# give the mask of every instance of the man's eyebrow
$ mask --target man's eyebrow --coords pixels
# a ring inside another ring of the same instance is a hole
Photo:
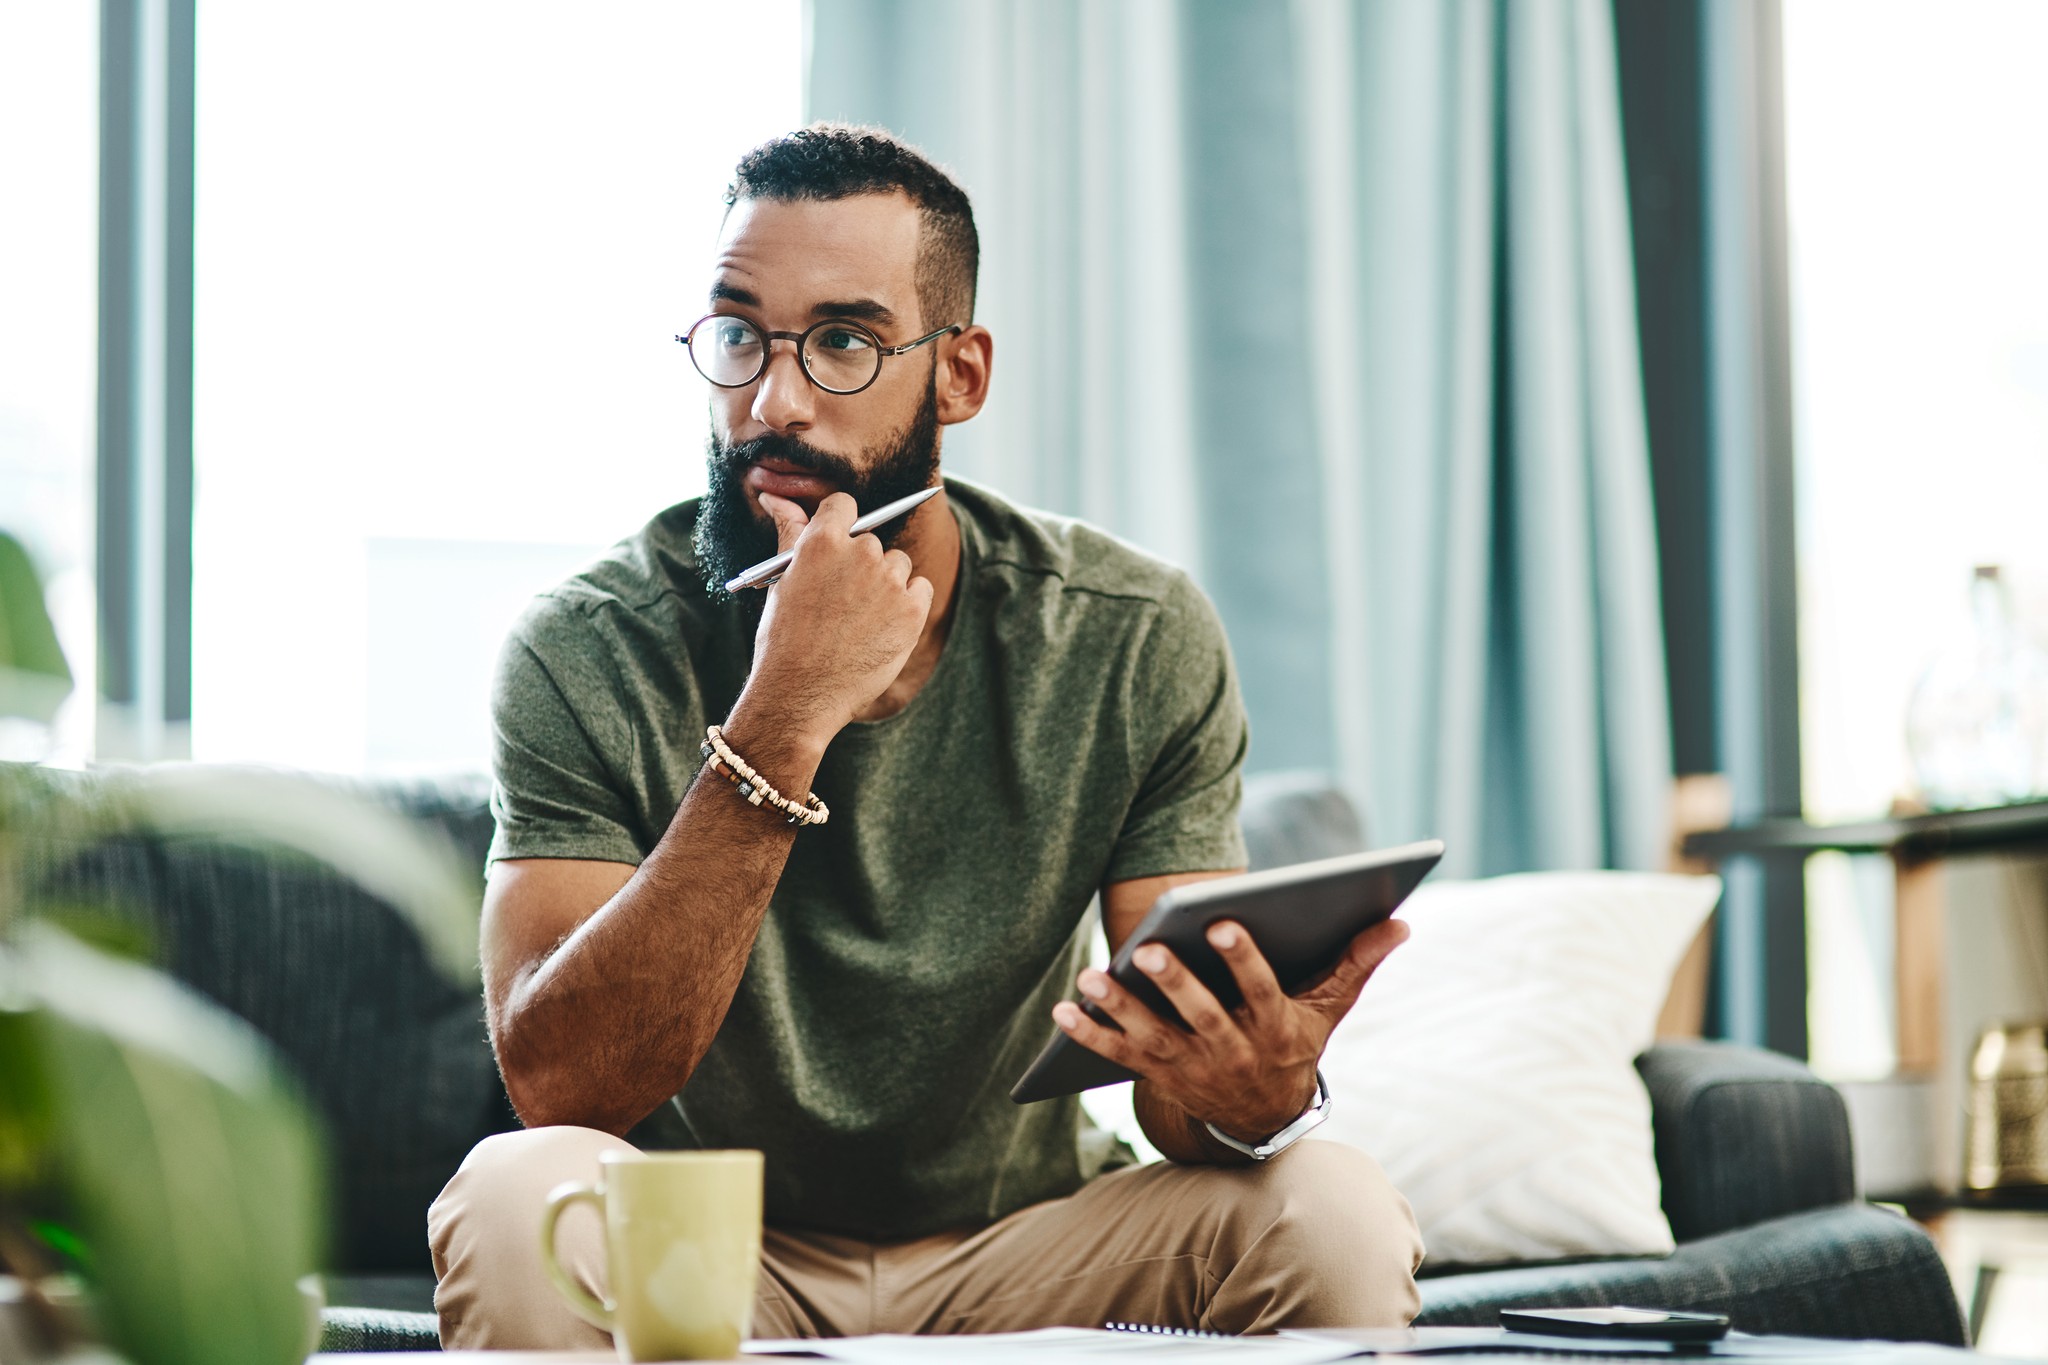
[[[813,319],[844,318],[887,327],[894,325],[897,320],[893,311],[879,301],[864,299],[820,302],[811,309]],[[761,306],[758,296],[743,287],[721,281],[713,284],[709,292],[712,303],[726,302],[757,309]]]
[[[813,318],[845,318],[888,326],[896,322],[896,316],[890,309],[878,301],[870,299],[823,302],[811,308]]]

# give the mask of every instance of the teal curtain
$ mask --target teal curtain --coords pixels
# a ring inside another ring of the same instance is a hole
[[[1252,768],[1328,770],[1362,803],[1374,843],[1441,835],[1464,875],[1544,867],[1661,866],[1666,854],[1670,743],[1611,17],[1606,0],[813,0],[807,57],[810,116],[884,124],[949,166],[974,198],[984,245],[980,317],[996,334],[995,394],[983,415],[947,434],[947,465],[1023,500],[1090,519],[1188,567],[1216,601],[1230,630],[1253,722]]]

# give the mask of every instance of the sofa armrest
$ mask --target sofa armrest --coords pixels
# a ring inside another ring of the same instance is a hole
[[[1850,1203],[1806,1212],[1685,1243],[1670,1257],[1524,1266],[1420,1279],[1422,1309],[1415,1325],[1493,1326],[1502,1307],[1650,1304],[1665,1308],[1727,1314],[1737,1329],[1754,1333],[1965,1344],[1964,1321],[1947,1272],[1929,1235],[1907,1219],[1874,1206]]]
[[[1657,1044],[1636,1060],[1652,1101],[1655,1154],[1662,1183],[1662,1204],[1676,1241],[1682,1243],[1805,1210],[1842,1203],[1855,1197],[1852,1149],[1845,1104],[1837,1092],[1794,1059],[1752,1047],[1722,1043],[1681,1042]]]

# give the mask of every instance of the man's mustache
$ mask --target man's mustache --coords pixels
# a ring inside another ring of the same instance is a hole
[[[717,462],[736,476],[750,466],[766,459],[826,479],[843,487],[850,487],[858,482],[858,471],[846,460],[815,448],[795,438],[770,435],[718,448],[715,455]]]

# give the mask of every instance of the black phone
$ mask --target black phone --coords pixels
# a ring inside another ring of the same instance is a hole
[[[1628,1307],[1606,1307],[1602,1308],[1501,1309],[1500,1325],[1511,1331],[1562,1336],[1599,1337],[1684,1343],[1715,1341],[1725,1336],[1731,1327],[1726,1315]]]

